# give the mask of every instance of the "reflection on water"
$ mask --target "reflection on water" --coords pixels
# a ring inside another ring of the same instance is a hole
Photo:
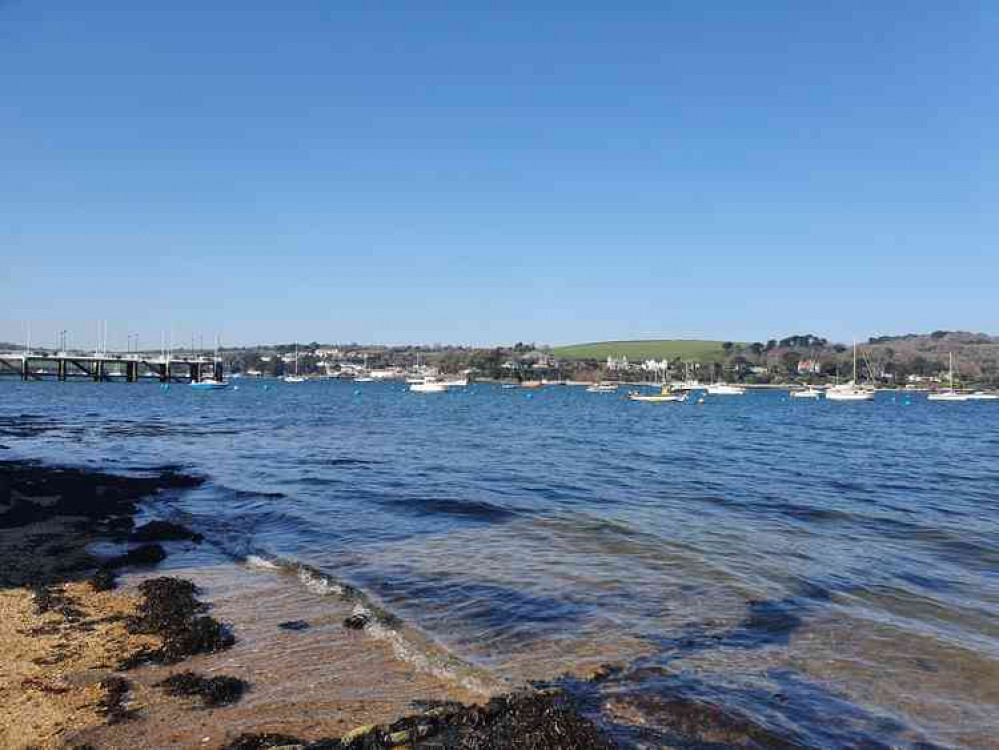
[[[695,699],[739,710],[765,730],[788,733],[814,745],[990,745],[999,731],[999,499],[995,403],[939,404],[915,397],[910,407],[884,393],[869,404],[795,403],[776,391],[664,408],[558,387],[526,394],[483,385],[426,399],[391,384],[310,383],[295,387],[244,381],[238,391],[197,393],[181,387],[3,383],[0,440],[16,454],[122,470],[170,462],[204,473],[212,480],[194,492],[159,499],[153,512],[187,518],[212,540],[212,555],[303,563],[362,591],[370,604],[399,616],[471,669],[485,669],[503,683],[587,673],[602,662],[620,663],[620,671],[577,689],[628,738],[669,742],[678,715],[696,720]]]

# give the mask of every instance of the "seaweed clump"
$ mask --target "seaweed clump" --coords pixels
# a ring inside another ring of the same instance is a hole
[[[79,609],[76,602],[69,596],[61,586],[50,585],[35,587],[34,592],[34,602],[36,614],[41,615],[49,613],[55,613],[60,615],[70,622],[77,622],[84,617],[83,611]]]
[[[126,622],[129,633],[160,636],[163,645],[158,649],[143,649],[124,663],[122,667],[127,668],[146,661],[152,661],[163,664],[174,664],[193,654],[214,653],[231,647],[235,642],[230,628],[211,617],[203,613],[207,606],[196,598],[197,588],[191,581],[173,578],[162,577],[144,581],[138,588],[143,597],[139,605],[137,614]]]
[[[125,679],[119,676],[110,676],[100,682],[99,687],[104,690],[104,695],[98,703],[98,712],[107,718],[107,724],[116,724],[134,718],[134,712],[126,708],[126,698],[131,688],[130,683]]]
[[[338,739],[329,739],[308,743],[286,735],[243,734],[222,750],[256,750],[294,745],[310,750],[388,750],[402,746],[422,750],[553,750],[613,750],[617,746],[599,730],[593,722],[581,715],[573,703],[560,691],[525,691],[494,698],[486,706],[466,706],[455,703],[440,704],[420,714],[402,719],[388,726],[363,726]]]
[[[215,707],[233,704],[239,700],[248,687],[248,683],[240,679],[228,676],[219,676],[208,678],[191,671],[185,671],[171,676],[155,685],[164,688],[167,694],[176,697],[199,697],[205,707]]]
[[[269,748],[276,748],[290,746],[300,747],[302,743],[298,738],[289,735],[274,733],[244,733],[220,750],[265,750]]]

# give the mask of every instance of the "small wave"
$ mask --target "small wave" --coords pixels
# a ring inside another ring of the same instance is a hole
[[[267,570],[280,570],[280,566],[269,560],[257,555],[251,554],[246,556],[244,561],[246,565],[252,568],[257,568]]]
[[[244,559],[245,565],[256,569],[293,575],[309,591],[318,596],[333,597],[341,601],[353,603],[352,616],[360,617],[367,623],[363,631],[369,637],[389,644],[397,658],[410,664],[419,670],[456,683],[471,691],[484,695],[491,695],[506,686],[502,682],[490,674],[463,661],[415,629],[405,626],[401,619],[374,602],[361,590],[311,566],[294,561],[267,558],[256,554],[250,554]]]

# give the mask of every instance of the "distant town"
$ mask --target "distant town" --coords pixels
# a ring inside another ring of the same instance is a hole
[[[135,357],[219,359],[228,375],[247,377],[281,377],[293,372],[305,377],[387,380],[401,379],[413,373],[459,375],[478,380],[513,382],[618,381],[632,383],[690,379],[757,385],[823,384],[853,377],[853,344],[833,343],[811,333],[760,342],[665,340],[602,342],[560,347],[524,343],[486,348],[443,345],[390,346],[309,342],[212,349],[193,347],[138,349],[138,342],[126,352],[103,355],[125,359]],[[999,337],[965,332],[938,331],[928,334],[874,337],[858,344],[857,380],[884,387],[936,388],[949,380],[949,357],[954,357],[956,383],[996,388],[999,383]],[[94,354],[93,350],[34,347],[29,350],[33,356]],[[25,344],[0,343],[0,357],[21,357],[28,348]]]

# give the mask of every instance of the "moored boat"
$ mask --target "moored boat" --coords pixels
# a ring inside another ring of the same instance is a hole
[[[671,389],[667,386],[663,385],[659,393],[648,393],[632,392],[628,394],[628,400],[636,402],[654,403],[685,402],[688,398],[690,391],[678,392]]]
[[[435,378],[427,377],[422,382],[410,384],[409,389],[411,392],[422,393],[439,393],[447,391],[447,385],[443,382]]]
[[[619,387],[618,383],[608,382],[601,382],[599,383],[595,383],[585,389],[586,391],[592,393],[616,393]]]
[[[706,392],[710,395],[738,396],[745,395],[746,389],[740,386],[724,383],[714,383],[706,387]]]
[[[946,401],[950,402],[971,400],[971,394],[963,393],[956,391],[954,387],[954,374],[953,353],[949,354],[949,389],[928,394],[927,399],[933,401]]]
[[[822,397],[823,392],[818,389],[811,386],[809,386],[803,389],[790,391],[789,395],[791,398],[804,399],[811,399],[816,400]]]
[[[870,401],[874,399],[875,395],[875,391],[871,388],[865,388],[857,385],[856,381],[857,373],[857,348],[855,343],[853,349],[853,379],[847,383],[834,385],[826,391],[826,399],[832,401]]]
[[[199,381],[190,383],[191,388],[197,390],[214,390],[229,388],[229,383],[223,380],[218,380],[214,378],[206,378]]]

